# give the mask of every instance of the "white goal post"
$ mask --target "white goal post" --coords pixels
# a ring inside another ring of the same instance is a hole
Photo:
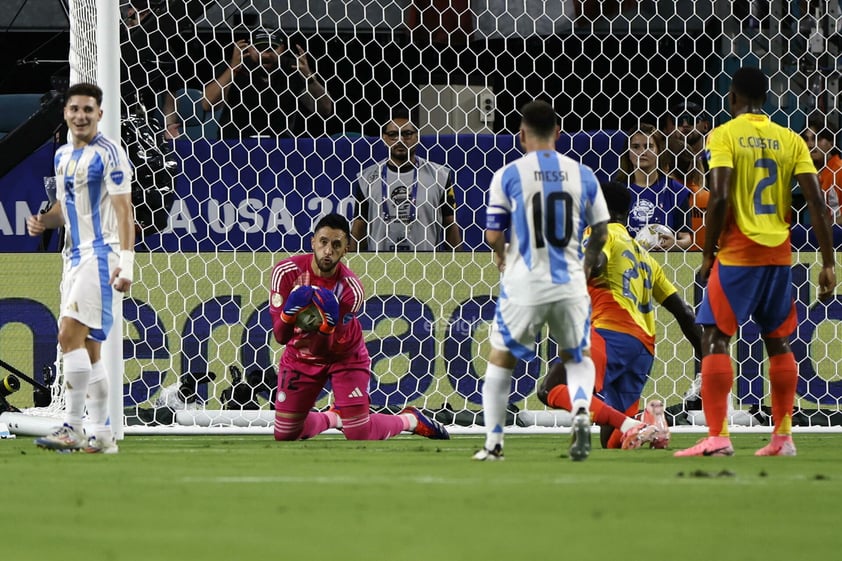
[[[128,30],[124,22],[129,1],[71,0],[71,83],[84,79],[99,83],[106,93],[104,132],[119,138],[120,92],[145,87],[155,90],[155,107],[147,107],[147,118],[159,120],[159,131],[180,122],[181,137],[166,141],[179,165],[167,228],[144,236],[138,246],[136,279],[109,347],[110,369],[118,377],[113,400],[115,428],[127,433],[231,430],[271,433],[273,415],[269,399],[280,348],[272,339],[267,304],[271,265],[288,254],[309,250],[309,232],[318,218],[330,210],[354,217],[354,183],[360,170],[386,157],[379,134],[392,106],[408,105],[421,132],[419,155],[452,168],[463,251],[352,253],[346,261],[362,280],[368,297],[361,316],[373,362],[372,407],[395,411],[409,404],[429,410],[456,432],[476,432],[481,425],[481,382],[499,277],[483,240],[485,194],[492,172],[521,153],[515,137],[518,105],[533,96],[552,100],[562,119],[561,149],[593,167],[601,181],[614,177],[627,146],[627,134],[644,121],[663,128],[686,117],[720,124],[729,118],[724,100],[728,74],[742,64],[759,64],[770,77],[772,90],[767,106],[773,119],[799,132],[818,116],[827,129],[839,129],[837,62],[842,18],[836,0],[823,4],[817,14],[801,14],[793,2],[674,2],[594,1],[534,2],[377,0],[373,2],[190,1],[138,0],[132,5],[149,10],[141,27]],[[292,50],[301,47],[333,102],[331,117],[307,116],[294,138],[219,138],[225,113],[220,104],[208,110],[201,103],[202,88],[226,67],[234,40],[251,38],[259,28],[278,33]],[[839,343],[842,300],[816,306],[817,253],[800,211],[793,231],[795,288],[799,325],[792,344],[800,367],[796,424],[808,430],[842,426],[842,347]],[[656,363],[642,400],[664,399],[676,425],[702,431],[703,417],[688,400],[698,366],[676,323],[666,311],[659,312]],[[732,345],[736,374],[731,425],[768,430],[770,397],[764,378],[764,355],[756,328],[748,324]],[[510,420],[522,431],[541,431],[569,425],[569,414],[544,410],[534,391],[556,346],[544,339],[539,360],[516,369]],[[657,256],[687,302],[697,303],[700,289],[694,280],[701,253],[696,249]],[[689,229],[703,225],[703,207],[687,208]],[[676,175],[675,152],[662,155]],[[120,77],[120,52],[131,67]],[[325,392],[316,406],[327,408],[331,400]],[[141,55],[126,58],[127,51],[141,48]]]

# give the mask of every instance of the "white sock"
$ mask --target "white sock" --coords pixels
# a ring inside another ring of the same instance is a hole
[[[485,448],[492,451],[498,443],[502,448],[503,441],[506,412],[513,369],[503,368],[489,363],[485,374],[482,395],[484,422],[486,429],[486,439]]]
[[[79,432],[83,430],[83,419],[88,385],[91,375],[91,362],[86,348],[80,348],[63,354],[63,374],[65,379],[66,393],[66,407],[65,422]]]
[[[91,377],[88,385],[87,398],[87,405],[89,421],[93,425],[94,433],[99,440],[101,434],[109,434],[111,431],[107,425],[108,417],[108,380],[106,371],[102,359],[96,363],[92,365]]]
[[[626,417],[619,430],[624,433],[630,429],[637,425],[642,424],[642,422],[632,418]]]
[[[582,408],[589,412],[590,403],[593,393],[593,389],[595,382],[595,365],[589,356],[582,356],[582,362],[566,361],[565,366],[567,373],[567,381],[568,389],[572,405],[572,413],[576,414]]]

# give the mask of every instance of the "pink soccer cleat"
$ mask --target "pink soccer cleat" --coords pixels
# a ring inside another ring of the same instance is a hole
[[[643,412],[642,420],[646,424],[656,427],[658,430],[650,442],[650,447],[658,449],[664,449],[668,447],[670,439],[670,430],[664,414],[664,403],[660,400],[652,400],[647,405]]]
[[[640,448],[643,444],[648,443],[651,445],[658,436],[659,430],[657,427],[646,423],[639,423],[623,433],[621,448],[627,450]]]
[[[673,455],[676,457],[706,456],[730,456],[734,454],[734,450],[729,437],[717,436],[709,436],[698,441],[696,445],[686,449],[677,451]]]
[[[790,435],[772,435],[770,443],[755,452],[755,456],[796,456],[796,448]]]

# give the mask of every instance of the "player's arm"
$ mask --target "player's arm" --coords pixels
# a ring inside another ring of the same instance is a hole
[[[489,187],[489,198],[486,210],[486,221],[485,238],[488,245],[492,248],[494,261],[499,271],[503,271],[505,267],[505,259],[506,243],[505,232],[509,227],[511,219],[511,212],[510,203],[504,193],[502,186],[502,169],[495,172]]]
[[[703,249],[702,263],[700,271],[700,278],[705,282],[709,276],[718,247],[718,241],[725,224],[728,198],[733,169],[729,167],[714,167],[709,172],[710,179],[708,183],[710,193],[708,205],[705,217],[706,228],[705,243]]]
[[[349,242],[349,251],[364,251],[367,247],[367,216],[369,216],[369,205],[370,203],[360,187],[363,178],[360,175],[354,188],[354,195],[356,199],[356,210],[355,217],[351,226],[351,238]]]
[[[822,258],[822,268],[819,275],[818,299],[823,301],[831,298],[834,294],[837,281],[835,271],[835,255],[832,236],[831,221],[817,175],[813,173],[802,173],[795,176],[805,198],[812,221],[812,228],[818,241]]]
[[[442,224],[444,231],[444,236],[447,246],[454,251],[461,251],[462,238],[461,231],[455,219],[455,214],[456,204],[454,187],[450,175],[448,175],[447,184],[443,193],[441,205]]]
[[[279,273],[279,267],[288,262],[282,261],[273,269],[270,290],[269,308],[272,324],[273,334],[277,342],[283,345],[287,344],[294,335],[297,312],[308,304],[312,298],[312,287],[293,287],[293,279],[297,277],[298,269],[291,269],[283,273]],[[304,289],[296,294],[295,288]]]
[[[29,216],[26,221],[27,231],[30,236],[38,236],[48,229],[54,229],[63,226],[65,221],[61,203],[60,201],[56,201],[47,212]]]
[[[120,243],[120,261],[118,267],[112,272],[111,283],[115,289],[121,292],[127,291],[133,282],[135,227],[134,212],[130,193],[110,194],[117,220],[118,232]]]
[[[701,332],[700,328],[695,322],[695,315],[692,307],[675,292],[669,296],[661,303],[676,319],[682,332],[687,340],[691,343],[698,359],[702,357],[701,338]]]
[[[493,253],[495,263],[499,270],[502,272],[505,266],[505,235],[503,231],[497,230],[486,230],[485,236],[487,243],[491,246]]]

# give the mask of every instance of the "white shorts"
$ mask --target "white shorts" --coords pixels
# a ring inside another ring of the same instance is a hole
[[[589,297],[586,293],[579,297],[533,305],[518,305],[503,297],[498,298],[495,316],[490,335],[491,346],[496,349],[509,351],[518,358],[527,361],[536,358],[536,339],[546,324],[549,328],[549,335],[557,344],[560,349],[571,354],[576,362],[581,361],[583,351],[590,348],[590,325],[591,303]]]
[[[109,283],[111,272],[119,263],[119,256],[113,251],[106,256],[87,255],[74,265],[70,259],[65,258],[61,289],[61,305],[59,319],[69,316],[90,328],[89,338],[104,343],[113,323],[113,305],[120,305],[122,294],[115,290]]]

